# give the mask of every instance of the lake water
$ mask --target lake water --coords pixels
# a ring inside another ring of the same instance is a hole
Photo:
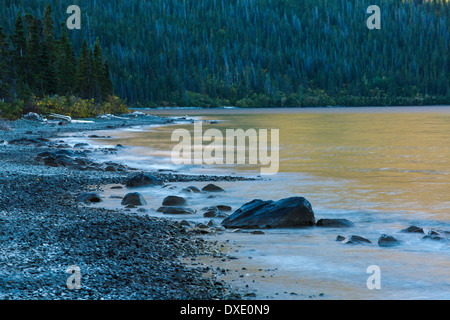
[[[259,109],[243,110],[232,109],[196,110],[146,110],[150,114],[186,116],[203,121],[203,130],[214,128],[224,133],[226,129],[279,129],[280,154],[279,172],[275,175],[263,177],[259,181],[218,182],[227,192],[214,199],[210,199],[203,195],[189,195],[188,200],[191,207],[200,210],[196,215],[178,218],[202,221],[200,209],[208,205],[227,204],[236,209],[255,198],[276,200],[293,196],[303,196],[311,202],[316,218],[345,218],[357,224],[352,229],[320,228],[267,230],[264,235],[226,232],[220,235],[210,236],[213,240],[228,240],[235,248],[230,254],[238,258],[225,262],[220,267],[231,270],[223,278],[232,281],[237,286],[256,293],[258,299],[450,299],[450,242],[423,240],[422,235],[399,233],[403,229],[414,224],[428,230],[450,230],[450,107]],[[182,173],[230,175],[256,177],[260,174],[260,165],[174,165],[170,158],[171,150],[178,142],[170,142],[173,130],[181,128],[193,131],[193,124],[175,124],[166,126],[138,127],[100,133],[113,138],[92,140],[99,145],[124,145],[128,149],[114,157],[115,161],[148,170],[163,169],[176,170]],[[147,199],[147,207],[153,216],[165,196],[177,194],[182,187],[193,184],[201,188],[205,183],[173,183],[173,189],[145,189],[141,192]],[[365,282],[371,274],[365,272],[370,265],[379,265],[381,272],[381,289],[369,290]],[[360,235],[372,241],[371,245],[346,245],[335,241],[337,235],[347,236],[351,234]],[[399,247],[383,248],[377,245],[378,238],[383,233],[392,235],[403,242]],[[111,194],[125,191],[109,190]],[[105,205],[114,205],[113,199]]]

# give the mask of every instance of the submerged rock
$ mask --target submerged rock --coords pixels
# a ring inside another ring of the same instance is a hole
[[[396,246],[400,244],[400,241],[395,238],[394,237],[389,235],[384,234],[380,236],[380,237],[378,240],[378,245],[381,247],[389,247]]]
[[[316,224],[316,226],[325,227],[353,227],[354,225],[355,224],[346,219],[319,219]]]
[[[423,235],[424,231],[422,228],[415,226],[411,226],[405,229],[401,230],[401,232],[406,233],[422,233]]]
[[[129,193],[122,199],[121,204],[124,205],[129,205],[140,206],[145,205],[147,204],[143,196],[139,193],[135,192],[136,193]]]
[[[347,244],[358,244],[371,243],[371,241],[367,239],[357,235],[351,235],[343,240],[342,243]]]
[[[189,186],[187,187],[182,189],[183,192],[192,193],[200,193],[201,191],[201,190],[194,186]]]
[[[188,208],[181,206],[164,206],[157,209],[158,212],[162,212],[164,214],[193,214],[197,211],[196,210],[189,208]]]
[[[157,185],[162,185],[163,183],[161,180],[153,176],[141,173],[134,176],[127,181],[126,186],[130,188]]]
[[[425,239],[437,241],[448,241],[450,240],[446,238],[441,236],[442,235],[433,234],[429,234],[422,237],[424,238],[421,239]]]
[[[292,197],[276,201],[265,201],[257,199],[245,204],[222,222],[222,225],[227,228],[245,228],[249,229],[272,228],[285,228],[311,226],[315,225],[315,217],[310,203],[304,197]]]

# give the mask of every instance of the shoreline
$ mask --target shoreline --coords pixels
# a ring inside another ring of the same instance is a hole
[[[207,115],[212,114],[219,114],[223,113],[232,114],[274,113],[345,113],[349,112],[380,113],[392,113],[415,112],[420,113],[439,112],[450,112],[450,105],[430,105],[428,106],[371,106],[353,107],[341,106],[319,107],[300,107],[294,108],[282,107],[278,108],[264,107],[242,108],[236,107],[208,108],[186,108],[176,107],[154,108],[138,108],[134,109],[145,113],[157,115],[177,115],[184,114],[188,115],[203,114]]]
[[[163,125],[172,123],[174,119],[141,115],[123,119],[92,119],[95,123],[81,123],[69,124],[54,122],[43,123],[29,120],[18,120],[7,123],[10,130],[0,130],[1,193],[0,210],[0,248],[5,253],[0,260],[0,300],[57,300],[61,299],[80,300],[183,300],[238,299],[243,297],[228,284],[214,277],[205,277],[206,268],[186,266],[180,258],[194,260],[203,255],[227,260],[226,254],[219,254],[212,242],[204,240],[194,232],[188,232],[174,220],[130,214],[124,210],[112,210],[81,204],[75,200],[78,195],[87,192],[98,192],[105,186],[111,184],[123,184],[140,170],[116,167],[113,171],[105,170],[105,164],[91,161],[91,155],[82,149],[75,149],[65,144],[63,134],[114,129],[139,125]],[[40,153],[61,151],[74,152],[74,156],[90,160],[87,166],[63,164],[59,165],[45,164],[36,157]],[[199,176],[159,172],[146,172],[166,182],[181,181],[211,181],[244,179],[239,177]],[[81,271],[81,290],[70,290],[66,284],[70,275],[66,270],[73,265],[79,266]],[[121,150],[94,150],[93,152],[109,152],[113,154]]]

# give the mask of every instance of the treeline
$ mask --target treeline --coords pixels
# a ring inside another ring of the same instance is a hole
[[[98,36],[104,54],[109,60],[114,91],[119,96],[138,105],[220,106],[225,105],[248,106],[382,105],[413,104],[450,104],[450,5],[448,1],[390,0],[351,0],[150,0],[113,0],[103,1],[77,0],[72,3],[80,6],[82,13],[82,29],[70,31],[70,35],[76,52],[82,51],[84,39],[91,44]],[[39,12],[42,5],[40,0],[1,0],[0,14],[7,30],[14,30],[14,18],[18,11]],[[381,8],[381,30],[370,30],[366,27],[367,7],[374,4]],[[67,0],[46,0],[54,9],[54,17],[66,21]]]
[[[47,5],[41,19],[28,13],[24,14],[20,10],[15,17],[14,28],[7,35],[0,26],[0,100],[4,102],[11,102],[18,100],[27,102],[37,98],[56,95],[63,96],[73,96],[85,99],[92,99],[99,103],[107,100],[113,93],[113,88],[108,61],[104,59],[99,39],[94,43],[92,50],[84,38],[80,52],[76,54],[64,23],[61,28],[60,35],[56,37],[53,15],[51,6]]]

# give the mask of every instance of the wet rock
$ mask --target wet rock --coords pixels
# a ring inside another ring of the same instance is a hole
[[[263,231],[259,230],[256,230],[252,231],[249,233],[257,235],[261,235],[265,234]]]
[[[162,205],[165,206],[182,206],[187,205],[187,202],[185,198],[177,196],[166,196],[168,197],[164,198]]]
[[[200,193],[201,191],[201,190],[194,186],[190,186],[182,189],[183,192],[192,193]]]
[[[423,235],[422,239],[425,239],[437,241],[448,241],[450,240],[440,235],[434,234],[429,234],[424,236]]]
[[[129,193],[122,199],[121,204],[124,205],[130,205],[140,206],[145,205],[147,204],[145,200],[141,194],[136,192],[132,193]]]
[[[354,225],[355,224],[346,219],[319,219],[316,224],[316,226],[325,227],[334,227],[338,228],[347,227],[353,227]]]
[[[190,224],[188,221],[184,220],[183,219],[180,223],[181,226],[188,226],[189,228]]]
[[[40,145],[44,142],[42,141],[37,139],[19,138],[21,139],[16,139],[9,141],[9,144],[14,145]]]
[[[400,244],[400,241],[389,235],[384,234],[380,236],[380,237],[378,240],[378,245],[381,247],[389,247],[396,246]]]
[[[44,163],[44,165],[52,167],[57,167],[59,166],[58,163],[56,163],[54,158],[50,157],[48,157],[43,159]]]
[[[161,212],[164,214],[194,214],[196,211],[194,209],[188,208],[181,206],[165,206],[161,207],[156,211]]]
[[[89,147],[89,144],[87,143],[78,143],[74,145],[74,148],[82,148]]]
[[[245,204],[222,222],[222,225],[227,228],[245,228],[250,229],[273,228],[285,228],[311,226],[315,225],[315,217],[310,203],[304,197],[289,197],[291,198],[282,199],[278,201],[265,201],[257,199]]]
[[[214,206],[206,207],[202,208],[202,210],[207,211],[213,210],[224,211],[231,211],[232,209],[232,207],[231,206],[223,205],[216,205],[218,206]]]
[[[83,194],[78,195],[76,199],[77,202],[84,202],[86,203],[93,202],[97,203],[102,201],[100,196],[96,193],[81,193]]]
[[[222,212],[217,209],[217,207],[210,207],[203,215],[203,217],[212,218],[225,218],[229,216],[229,215]]]
[[[341,235],[339,235],[336,237],[336,241],[341,241],[345,240],[345,237]]]
[[[162,185],[163,183],[161,180],[153,176],[141,173],[134,176],[127,181],[126,186],[130,188],[137,187],[149,186]]]
[[[401,230],[401,232],[406,233],[421,233],[423,234],[424,232],[422,228],[415,226],[411,226],[405,229]]]
[[[206,211],[203,215],[203,217],[208,218],[213,218],[217,216],[218,211],[216,210],[208,210],[210,211]]]
[[[209,184],[204,187],[203,187],[201,191],[208,192],[224,192],[225,190],[220,187],[213,184]]]
[[[342,243],[347,244],[360,244],[371,243],[371,241],[367,239],[357,235],[351,235],[342,241]]]

